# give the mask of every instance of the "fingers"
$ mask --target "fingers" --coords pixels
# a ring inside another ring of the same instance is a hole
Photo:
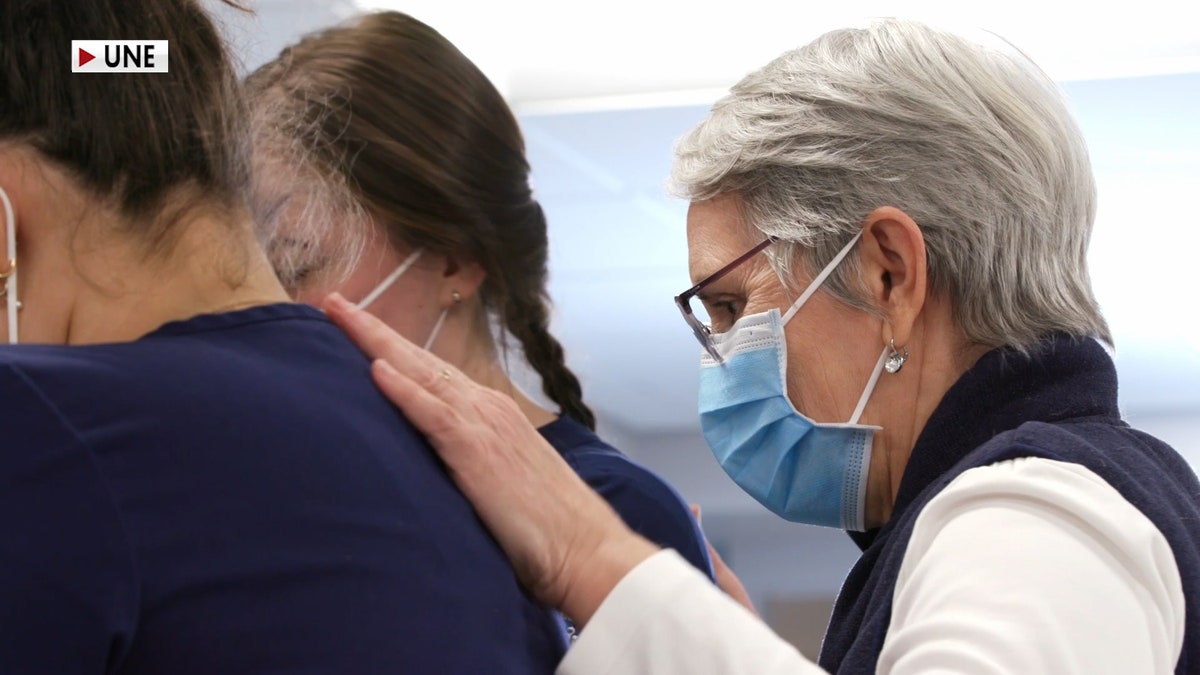
[[[376,317],[351,305],[337,292],[326,297],[322,307],[330,319],[337,325],[372,359],[383,358],[394,363],[409,355],[416,356],[416,347],[397,334]]]
[[[718,578],[727,571],[731,571],[718,552],[712,544],[706,540],[706,544],[710,559],[713,563],[714,571]]]
[[[453,466],[453,457],[444,457],[454,449],[451,444],[441,443],[445,436],[454,432],[456,415],[455,409],[434,392],[402,374],[385,360],[377,358],[372,364],[371,370],[374,381],[387,398],[404,412],[406,417],[436,445],[444,458]]]
[[[760,616],[743,584],[737,576],[721,557],[714,547],[709,543],[708,548],[718,586],[728,595],[756,616]]]
[[[324,300],[323,307],[329,318],[345,332],[371,359],[383,359],[396,371],[434,395],[452,402],[458,402],[461,398],[460,390],[470,387],[471,381],[453,366],[407,340],[375,316],[350,304],[339,293],[333,293]],[[407,405],[392,401],[407,411]]]
[[[705,536],[705,542],[717,584],[724,592],[756,616],[758,613],[744,586],[738,577],[726,563],[711,542]],[[701,524],[701,507],[697,504],[689,504],[689,508],[696,520],[697,524]]]
[[[430,353],[407,340],[375,316],[349,303],[337,292],[326,297],[322,307],[330,319],[337,325],[372,359],[385,359],[398,370],[409,376],[418,375],[425,372],[436,373],[444,368],[454,370],[450,366]],[[415,372],[409,369],[414,364],[419,365]]]

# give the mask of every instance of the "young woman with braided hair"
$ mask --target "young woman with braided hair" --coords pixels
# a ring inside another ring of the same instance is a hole
[[[579,381],[564,362],[563,347],[548,330],[547,227],[542,209],[532,195],[523,139],[515,118],[497,90],[477,67],[434,29],[402,13],[365,14],[350,23],[308,36],[250,76],[246,82],[251,109],[255,174],[249,199],[270,257],[285,286],[301,301],[317,303],[333,289],[365,307],[409,339],[456,366],[474,380],[511,396],[528,419],[577,471],[638,532],[661,545],[673,548],[711,577],[711,564],[703,537],[681,498],[667,483],[596,437],[594,414],[583,401]],[[545,395],[561,409],[560,415],[542,408],[513,384],[502,363],[509,337],[515,338],[526,360],[541,377]]]

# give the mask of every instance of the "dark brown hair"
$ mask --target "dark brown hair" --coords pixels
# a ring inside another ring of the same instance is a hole
[[[309,36],[249,77],[246,83],[256,130],[255,152],[272,154],[276,162],[263,170],[297,174],[296,160],[323,165],[298,170],[302,173],[340,174],[359,202],[395,243],[476,261],[487,273],[481,292],[484,305],[521,344],[526,358],[542,378],[544,392],[570,417],[594,429],[594,414],[582,401],[580,382],[565,365],[562,345],[549,333],[549,302],[546,290],[548,245],[546,223],[541,207],[532,195],[523,138],[511,110],[485,75],[444,37],[422,22],[395,11],[365,15],[351,23]],[[251,206],[260,222],[279,212],[278,203],[256,204],[252,195]],[[291,271],[272,256],[286,284]],[[309,157],[296,157],[296,137]]]
[[[239,202],[241,186],[248,174],[243,131],[244,110],[237,95],[236,75],[222,40],[210,18],[196,0],[3,0],[0,4],[0,137],[25,143],[70,173],[84,188],[119,210],[152,248],[170,245],[173,219],[160,217],[164,208],[178,206],[177,197],[186,195],[187,202],[230,205]],[[72,74],[71,39],[107,39],[168,40],[170,52],[169,73]]]

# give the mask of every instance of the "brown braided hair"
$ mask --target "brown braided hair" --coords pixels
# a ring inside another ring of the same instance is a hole
[[[525,357],[542,379],[544,394],[561,407],[562,413],[593,429],[595,416],[583,401],[579,380],[565,364],[563,347],[549,331],[549,298],[546,290],[548,247],[546,217],[531,191],[523,138],[511,110],[486,76],[444,37],[423,23],[397,11],[367,14],[347,24],[309,35],[246,79],[254,136],[255,170],[303,176],[288,199],[306,202],[293,204],[290,213],[323,213],[309,201],[342,185],[395,243],[477,262],[487,274],[479,292],[485,309],[521,344]],[[322,252],[324,258],[338,258],[339,271],[351,270],[356,227],[344,224],[356,218],[316,217],[306,224],[310,241],[331,241],[342,249]],[[253,188],[249,200],[270,252],[279,199],[258,199]],[[301,284],[297,268],[306,262],[275,255],[272,260],[285,283]]]

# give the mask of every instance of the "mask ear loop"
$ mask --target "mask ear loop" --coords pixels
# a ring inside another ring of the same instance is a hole
[[[15,232],[16,228],[15,217],[12,205],[6,192],[0,187],[0,202],[3,206],[5,220],[6,240],[8,259],[8,270],[0,275],[0,280],[4,280],[4,287],[0,294],[5,295],[7,307],[8,339],[9,344],[18,344],[18,320],[17,316],[19,307],[17,279],[16,242]]]
[[[802,294],[782,317],[782,325],[786,325],[790,320],[833,272],[841,261],[846,257],[860,238],[862,233],[860,230],[836,255],[813,280]]]
[[[854,247],[861,237],[863,231],[859,231],[851,239],[820,272],[812,281],[806,289],[783,316],[780,324],[785,325],[819,288]],[[885,347],[856,406],[848,424],[857,424],[884,368],[892,350]]]
[[[395,270],[372,290],[366,297],[359,301],[357,305],[358,309],[364,309],[371,304],[383,293],[403,274],[413,265],[420,256],[424,249],[418,248],[411,253]]]
[[[883,371],[891,352],[891,348],[885,347],[881,354],[864,390],[848,423],[849,424],[857,424],[874,389]]]
[[[449,311],[449,307],[445,307],[441,312],[432,330],[423,347],[424,351],[429,351],[439,334],[442,326]]]
[[[439,334],[445,320],[451,308],[450,306],[443,309],[423,347],[424,351],[430,351]],[[452,290],[452,306],[460,304],[463,299],[460,293],[456,290]]]

